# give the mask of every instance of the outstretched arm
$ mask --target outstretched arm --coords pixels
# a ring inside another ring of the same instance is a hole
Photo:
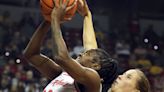
[[[24,52],[24,55],[25,57],[28,61],[30,63],[44,75],[50,79],[54,78],[55,77],[61,73],[61,68],[50,59],[44,55],[43,56],[40,52],[40,48],[42,44],[42,42],[44,38],[50,27],[50,23],[45,21],[43,21],[37,29],[33,35]]]
[[[92,17],[92,15],[88,7],[86,0],[79,0],[79,5],[78,10],[81,15],[84,16],[83,31],[83,41],[84,49],[86,50],[98,48],[95,34],[93,26]]]
[[[98,48],[96,39],[94,30],[92,20],[92,16],[90,11],[87,12],[89,13],[85,16],[84,20],[84,24],[82,25],[84,25],[83,30],[83,40],[84,48],[85,50],[94,49]]]
[[[52,34],[52,38],[56,43],[57,47],[58,57],[54,56],[54,58],[58,58],[59,60],[54,62],[56,62],[59,65],[71,76],[79,83],[84,84],[87,89],[93,92],[97,92],[99,91],[97,89],[101,88],[100,87],[100,80],[99,76],[94,70],[86,68],[81,65],[76,61],[71,58],[68,53],[67,47],[64,40],[62,36],[60,24],[62,19],[64,15],[66,10],[66,5],[68,4],[62,4],[61,2],[60,7],[57,8],[55,7],[52,12],[51,17],[52,21],[51,19]],[[98,91],[94,91],[95,90],[97,90]],[[92,88],[93,90],[91,90]],[[67,1],[68,3],[68,0]]]

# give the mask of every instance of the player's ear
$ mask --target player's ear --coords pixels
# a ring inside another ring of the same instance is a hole
[[[93,63],[91,67],[92,69],[96,70],[100,70],[101,69],[101,65],[98,63]]]

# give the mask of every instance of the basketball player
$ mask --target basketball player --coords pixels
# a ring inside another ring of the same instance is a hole
[[[95,78],[96,76],[95,74],[94,77],[91,75],[94,74],[93,72],[90,72],[90,69],[86,67],[90,67],[91,68],[98,71],[100,69],[101,71],[101,66],[100,66],[97,64],[89,64],[89,62],[94,62],[89,60],[89,58],[92,56],[92,61],[93,57],[92,55],[96,55],[94,54],[92,54],[92,50],[97,50],[97,46],[95,39],[87,39],[87,37],[90,37],[91,35],[86,36],[87,34],[83,38],[84,43],[84,47],[87,51],[83,54],[83,56],[76,60],[79,61],[83,66],[87,66],[85,67],[79,66],[77,64],[73,59],[68,56],[68,54],[66,46],[62,38],[60,26],[60,20],[64,14],[65,13],[60,11],[64,11],[64,7],[67,5],[62,5],[61,8],[53,10],[51,18],[52,18],[52,27],[53,41],[54,39],[56,43],[58,48],[58,53],[60,60],[57,61],[59,62],[55,62],[58,64],[66,71],[79,83],[84,85],[89,84],[93,86],[94,86],[91,81],[92,78],[93,80],[93,81],[99,78]],[[150,87],[149,86],[149,82],[144,74],[144,73],[137,69],[133,69],[129,70],[122,75],[120,75],[112,85],[111,90],[111,92],[149,92]],[[89,9],[86,9],[87,13],[85,16],[86,16],[84,19],[84,28],[90,25],[85,25],[85,21],[86,23],[88,17],[91,17],[91,13],[90,13]],[[92,90],[86,90],[86,89],[81,92],[96,92],[100,90],[96,89],[98,90],[90,89]],[[94,43],[90,44],[88,47],[86,46],[89,44],[85,45],[86,38],[87,40],[87,42],[90,40],[92,41],[88,43],[90,43],[93,41],[96,43]],[[86,73],[86,75],[85,79],[78,78],[85,75]],[[78,68],[75,69],[74,66],[77,66]],[[84,33],[89,31],[84,30]],[[89,77],[91,76],[93,77],[90,79]],[[98,72],[100,75],[100,76],[102,75]],[[108,78],[110,79],[110,75]],[[92,26],[88,27],[91,28],[91,27]],[[89,47],[90,45],[92,46],[90,47]],[[94,63],[96,61],[95,59]],[[87,80],[88,82],[88,83],[86,82]],[[92,32],[94,32],[93,30]],[[97,55],[96,57],[98,57]],[[87,64],[86,62],[87,60]],[[83,70],[84,68],[84,72]],[[65,61],[62,61],[63,60]],[[76,70],[77,69],[79,70]],[[80,74],[81,73],[83,74]],[[87,74],[88,73],[90,74]],[[87,79],[88,78],[88,81]],[[96,82],[95,83],[96,85]],[[98,85],[98,82],[97,83]]]
[[[109,87],[113,80],[116,78],[117,74],[117,65],[116,61],[109,56],[104,50],[100,49],[98,49],[94,31],[92,21],[92,16],[85,1],[83,4],[85,4],[80,8],[85,8],[83,9],[79,9],[84,16],[83,35],[83,41],[85,52],[79,55],[77,59],[75,60],[69,56],[67,48],[62,36],[60,25],[63,20],[62,20],[64,15],[67,10],[71,9],[70,7],[66,8],[68,1],[68,0],[67,1],[67,3],[62,4],[62,0],[60,0],[60,4],[58,8],[55,7],[52,12],[51,17],[52,18],[51,23],[45,21],[42,23],[40,25],[33,35],[25,50],[24,55],[35,68],[37,69],[44,75],[51,80],[52,80],[47,86],[44,90],[44,92],[101,92],[102,88],[102,84]],[[40,53],[40,48],[43,40],[50,26],[52,27],[52,38],[55,45],[53,50],[54,54],[53,60]]]
[[[150,86],[149,82],[143,72],[138,69],[131,69],[127,71],[123,74],[118,76],[118,77],[112,85],[112,87],[107,91],[110,92],[150,92]]]

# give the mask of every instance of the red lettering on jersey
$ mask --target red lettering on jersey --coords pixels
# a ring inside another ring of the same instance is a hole
[[[51,90],[47,91],[50,92],[54,92]],[[42,91],[45,92],[46,92],[46,90]]]
[[[54,92],[51,90],[47,91],[50,92]]]
[[[52,82],[52,86],[57,85],[65,85],[67,83],[63,82],[63,78],[62,80],[54,80],[56,81]]]
[[[71,76],[69,75],[66,73],[65,73],[62,75]]]

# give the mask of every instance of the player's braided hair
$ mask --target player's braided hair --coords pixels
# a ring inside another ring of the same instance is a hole
[[[87,54],[92,56],[94,61],[95,63],[95,61],[99,63],[101,65],[101,69],[99,70],[97,70],[97,71],[102,79],[105,80],[102,82],[103,86],[103,91],[101,92],[105,92],[111,85],[113,81],[114,81],[118,74],[117,73],[118,68],[117,66],[117,62],[114,58],[113,60],[110,55],[105,51],[101,49],[93,49],[89,50],[86,52]]]

